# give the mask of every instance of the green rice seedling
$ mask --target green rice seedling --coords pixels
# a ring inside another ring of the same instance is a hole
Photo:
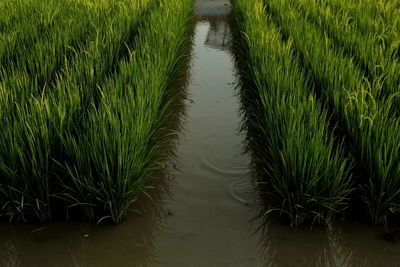
[[[146,10],[148,1],[124,1],[117,1],[112,0],[98,2],[100,7],[88,5],[91,10],[96,14],[91,21],[94,31],[93,38],[79,44],[71,58],[60,59],[64,61],[60,74],[54,73],[58,68],[53,69],[52,73],[45,79],[48,84],[51,77],[56,76],[51,88],[45,90],[39,94],[34,91],[37,87],[29,88],[25,85],[36,85],[37,78],[32,76],[29,71],[21,72],[25,75],[17,76],[12,72],[16,84],[2,83],[3,92],[1,100],[2,108],[1,120],[5,128],[0,134],[2,142],[0,146],[0,181],[3,203],[3,212],[11,218],[22,219],[29,217],[45,220],[50,218],[51,210],[49,199],[57,195],[58,183],[56,177],[58,171],[55,159],[61,161],[64,157],[62,150],[61,135],[76,133],[79,126],[79,119],[87,108],[93,102],[98,85],[109,75],[113,72],[116,64],[126,48],[126,43],[130,41],[141,18],[140,14]],[[38,57],[46,64],[49,57]],[[56,44],[61,48],[62,42]],[[66,40],[64,36],[60,40]]]
[[[18,44],[15,48],[12,43],[2,43],[4,53],[2,58],[4,62],[0,66],[0,82],[10,92],[7,96],[0,99],[0,106],[7,116],[13,116],[16,106],[20,105],[24,106],[32,96],[37,97],[47,88],[67,57],[73,53],[74,47],[81,41],[86,39],[90,30],[89,25],[91,14],[81,6],[73,5],[75,6],[67,5],[63,10],[60,5],[56,8],[54,3],[50,2],[47,8],[42,8],[46,4],[38,2],[39,10],[47,14],[52,14],[52,26],[44,29],[42,34],[37,34],[41,40],[40,42],[33,42],[34,37],[24,43],[19,37],[13,41],[18,40]],[[21,34],[35,34],[35,31],[27,25],[18,25],[17,31],[21,31]],[[73,23],[73,15],[77,17],[87,14],[88,19],[82,19],[81,23]],[[60,12],[67,15],[54,16]],[[34,6],[30,6],[29,2],[24,3],[34,9]],[[33,20],[39,20],[41,19],[33,16]],[[32,24],[41,24],[37,21]],[[4,115],[0,120],[2,122]]]
[[[0,73],[0,80],[6,87],[15,88],[16,100],[22,101],[31,96],[37,96],[50,87],[66,62],[68,61],[82,50],[85,50],[90,42],[95,42],[101,33],[101,29],[113,23],[113,17],[118,8],[118,3],[123,3],[123,1],[102,1],[100,5],[90,5],[77,2],[70,10],[62,10],[57,13],[71,13],[70,18],[62,20],[60,19],[53,22],[54,25],[49,33],[42,37],[41,41],[30,46],[26,44],[24,47],[18,48],[18,53],[24,55],[22,58],[6,59],[11,62],[4,67]],[[72,18],[83,17],[78,23]],[[25,76],[27,79],[20,79]]]
[[[291,41],[284,42],[279,31],[265,12],[263,2],[259,0],[235,0],[233,4],[233,12],[237,26],[241,33],[239,37],[241,50],[246,68],[243,73],[251,84],[244,84],[242,92],[247,110],[247,122],[251,136],[250,146],[258,165],[265,171],[262,182],[267,181],[270,185],[272,194],[278,203],[275,209],[288,217],[293,225],[298,225],[307,220],[312,222],[327,223],[331,217],[347,208],[347,198],[351,188],[349,173],[350,162],[343,157],[343,151],[340,144],[336,146],[333,134],[329,126],[327,111],[318,101],[310,88],[309,77],[301,68],[299,64],[299,58],[293,54],[293,45]]]
[[[43,6],[36,6],[36,8],[33,8],[34,1],[30,1],[28,5],[28,0],[15,0],[17,1],[9,0],[5,0],[0,2],[0,33],[2,34],[7,33],[12,30],[15,30],[17,26],[24,22],[29,18]]]
[[[2,70],[12,68],[20,59],[27,63],[32,63],[32,59],[26,56],[31,54],[35,55],[35,51],[31,51],[42,47],[45,40],[57,41],[75,30],[83,25],[86,18],[85,14],[90,16],[84,6],[75,2],[65,2],[52,0],[48,1],[39,0],[39,1],[22,0],[16,2],[21,3],[16,8],[17,10],[15,16],[21,17],[14,27],[10,27],[9,32],[2,32],[0,40],[0,66]],[[81,23],[74,23],[74,17],[82,17]],[[58,35],[55,39],[53,33],[57,30],[65,35]]]
[[[171,103],[171,95],[168,91],[168,86],[175,75],[182,58],[182,53],[188,33],[193,5],[193,0],[161,0],[159,6],[145,20],[138,30],[138,34],[134,41],[135,49],[131,51],[129,58],[119,64],[119,72],[99,88],[101,96],[99,105],[92,105],[79,136],[66,135],[63,143],[67,153],[67,160],[59,163],[67,172],[67,176],[60,179],[65,190],[62,196],[73,207],[79,207],[84,216],[91,220],[110,220],[118,224],[125,218],[130,205],[146,187],[146,181],[154,171],[161,167],[165,158],[160,148],[164,146],[163,141],[170,132],[163,128]]]
[[[109,79],[119,74],[120,70],[119,64],[125,62],[124,58],[129,57],[136,47],[135,37],[138,32],[139,23],[149,15],[146,11],[152,9],[158,1],[140,1],[128,2],[121,6],[120,13],[113,19],[116,21],[111,28],[107,27],[107,31],[100,35],[98,40],[94,41],[88,48],[86,53],[80,55],[66,67],[64,73],[60,78],[53,94],[49,98],[51,103],[52,127],[56,131],[57,135],[56,139],[61,147],[63,157],[57,159],[58,165],[63,168],[63,164],[67,161],[71,164],[75,156],[70,154],[70,146],[63,141],[71,139],[78,140],[85,134],[81,128],[90,115],[91,109],[97,108],[100,103],[101,94],[101,85]],[[69,174],[61,176],[62,187],[68,190],[72,183],[69,180]],[[92,212],[84,213],[89,220],[99,219]],[[66,194],[61,193],[56,195],[70,204],[71,198],[65,198]],[[78,153],[89,153],[89,149]],[[90,194],[85,197],[90,199]]]
[[[1,154],[0,163],[0,198],[2,214],[12,219],[24,219],[28,216],[37,218],[41,220],[46,220],[50,214],[49,197],[49,181],[52,173],[50,153],[49,148],[52,140],[48,138],[49,134],[44,126],[47,118],[36,116],[36,112],[32,114],[27,109],[21,108],[16,111],[12,119],[14,123],[9,123],[6,119],[7,127],[2,128],[0,147]],[[32,119],[33,123],[28,128],[25,123],[27,117]],[[37,105],[32,105],[32,109],[44,109],[48,107],[35,104]],[[22,128],[27,129],[22,132]]]
[[[400,64],[399,59],[396,54],[397,50],[396,48],[399,44],[386,43],[381,41],[383,33],[376,33],[364,34],[359,32],[351,22],[352,18],[347,12],[343,12],[334,13],[331,8],[320,4],[318,0],[303,0],[299,1],[292,1],[293,6],[298,6],[300,11],[311,21],[317,25],[324,31],[339,45],[343,47],[344,51],[357,60],[366,72],[371,83],[376,83],[382,88],[380,93],[376,96],[379,98],[394,98],[396,109],[400,111]]]
[[[389,98],[379,102],[376,97],[381,88],[369,83],[353,60],[345,55],[343,50],[335,46],[331,39],[314,25],[310,23],[291,5],[291,1],[264,0],[268,10],[273,15],[285,36],[293,40],[296,53],[301,57],[304,67],[308,69],[322,97],[331,108],[346,138],[349,147],[358,164],[366,173],[359,182],[363,192],[363,199],[369,211],[370,219],[375,223],[381,222],[387,215],[398,211],[400,203],[400,157],[398,153],[400,145],[399,119],[390,113],[392,102]]]
[[[400,7],[398,1],[374,0],[339,0],[331,1],[321,0],[318,2],[322,5],[331,7],[335,13],[340,13],[342,12],[349,17],[348,23],[358,29],[358,31],[365,35],[374,34],[379,35],[381,43],[384,43],[386,48],[395,48],[398,50],[399,46],[400,34],[398,30],[400,27]]]

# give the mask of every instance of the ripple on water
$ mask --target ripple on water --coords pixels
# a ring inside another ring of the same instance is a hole
[[[203,143],[200,157],[201,166],[209,171],[228,176],[249,176],[249,160],[242,154],[241,138],[240,136],[231,131],[221,131],[206,138],[201,142]]]

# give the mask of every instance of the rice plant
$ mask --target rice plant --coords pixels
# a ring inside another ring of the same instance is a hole
[[[353,24],[351,15],[344,11],[342,8],[340,12],[335,12],[329,7],[322,5],[315,0],[303,0],[299,1],[292,1],[292,5],[298,7],[300,12],[312,22],[319,26],[327,35],[335,41],[337,45],[341,46],[347,54],[355,58],[365,72],[371,83],[377,83],[382,88],[377,96],[379,99],[384,98],[394,98],[396,112],[400,112],[400,64],[397,52],[400,43],[400,39],[394,42],[381,41],[385,32],[360,33]]]
[[[396,48],[398,57],[400,54],[399,45],[400,34],[398,30],[400,26],[400,4],[398,1],[374,0],[339,0],[331,1],[321,0],[320,3],[327,6],[331,7],[335,13],[344,13],[351,19],[347,20],[364,35],[373,34],[379,35],[381,43],[386,44],[386,48],[392,47],[387,44],[393,44]]]
[[[80,207],[85,217],[91,220],[110,218],[115,222],[120,222],[126,214],[129,205],[139,191],[144,190],[146,178],[161,165],[158,148],[164,140],[155,136],[168,130],[162,128],[172,96],[165,91],[178,68],[189,24],[191,0],[177,1],[167,6],[164,1],[152,0],[139,1],[131,0],[83,0],[70,2],[82,6],[81,14],[87,16],[81,19],[76,12],[69,23],[63,24],[61,20],[54,20],[55,27],[46,38],[26,44],[26,48],[35,47],[32,54],[26,53],[31,60],[15,57],[13,68],[5,67],[0,85],[0,120],[4,126],[0,133],[0,202],[3,215],[15,220],[50,219],[53,212],[68,207]],[[158,25],[157,19],[161,18],[166,13],[166,23]],[[145,105],[140,109],[134,108],[141,103]],[[81,184],[89,185],[83,191]]]
[[[358,66],[351,57],[348,57],[342,48],[336,46],[332,40],[313,24],[307,21],[301,13],[287,0],[265,0],[267,10],[272,14],[286,38],[293,40],[296,53],[301,57],[304,67],[311,73],[314,84],[318,85],[317,89],[334,114],[346,138],[348,146],[356,160],[357,164],[363,169],[365,173],[358,182],[363,192],[362,197],[372,222],[377,223],[382,222],[387,215],[398,212],[400,201],[400,157],[398,153],[400,146],[400,120],[390,112],[393,103],[391,99],[378,100],[377,96],[382,88],[378,85],[369,83]]]
[[[58,113],[49,105],[50,99],[68,88],[69,94],[62,95],[64,102],[70,105],[70,99],[78,99],[72,92],[82,90],[89,95],[95,90],[89,90],[96,84],[89,84],[91,74],[95,68],[97,74],[106,74],[100,72],[101,68],[107,69],[112,67],[101,62],[99,54],[103,57],[112,43],[103,43],[103,51],[99,50],[100,46],[99,38],[115,29],[109,25],[116,18],[115,12],[110,13],[110,7],[118,3],[113,1],[103,2],[98,6],[91,6],[87,1],[87,7],[93,14],[86,10],[89,21],[82,20],[82,25],[70,28],[71,32],[57,31],[36,45],[38,53],[31,54],[31,62],[25,61],[28,65],[42,69],[51,70],[42,83],[38,82],[41,73],[33,75],[31,69],[18,60],[14,61],[18,68],[11,72],[4,71],[2,82],[5,93],[0,101],[2,108],[1,122],[5,127],[1,133],[2,141],[0,152],[1,170],[4,187],[3,191],[5,202],[2,209],[10,218],[25,219],[25,215],[42,220],[51,218],[50,198],[55,194],[57,185],[55,158],[63,157],[57,131],[69,127],[76,127],[76,119],[70,111],[64,110],[63,118],[68,117],[75,124],[66,125],[57,118]],[[67,41],[74,34],[85,37],[74,50]],[[87,34],[79,35],[76,30],[83,28],[92,23],[93,27],[88,29],[97,34]],[[135,14],[131,8],[130,16],[137,19],[140,9]],[[115,39],[120,47],[125,47],[124,40]],[[62,51],[75,51],[68,58]],[[128,26],[122,20],[122,25],[118,24],[121,30]],[[104,77],[96,76],[99,83]],[[72,73],[73,65],[78,66]],[[97,57],[91,56],[98,51]],[[116,57],[113,52],[110,57]],[[58,111],[63,106],[59,104]],[[52,50],[55,54],[49,53]],[[40,84],[46,87],[41,88]]]
[[[134,42],[136,47],[127,60],[120,63],[118,74],[111,78],[99,89],[101,93],[101,99],[98,106],[91,106],[92,110],[85,121],[79,139],[72,135],[66,135],[63,141],[64,146],[67,151],[67,161],[60,163],[69,174],[63,181],[65,191],[62,196],[73,206],[79,206],[84,215],[89,219],[110,219],[117,223],[124,219],[130,205],[143,189],[146,181],[153,172],[161,166],[165,157],[159,149],[169,132],[160,128],[164,123],[171,101],[168,91],[168,86],[174,76],[181,61],[192,8],[192,1],[161,1],[158,9],[149,15],[147,19],[138,30],[139,34]]]
[[[239,45],[244,65],[242,75],[248,81],[243,84],[242,94],[244,99],[250,136],[250,148],[253,152],[256,162],[264,171],[262,183],[267,182],[277,204],[272,210],[276,210],[288,217],[293,225],[297,225],[307,221],[311,222],[326,223],[331,217],[347,208],[347,198],[351,188],[349,172],[349,160],[343,157],[343,151],[339,140],[335,141],[328,119],[327,111],[318,101],[310,88],[309,76],[301,69],[298,58],[293,52],[293,44],[291,40],[284,42],[280,33],[269,17],[265,13],[263,2],[258,0],[237,0],[232,3],[235,20],[235,25],[241,33],[238,37],[240,41]]]

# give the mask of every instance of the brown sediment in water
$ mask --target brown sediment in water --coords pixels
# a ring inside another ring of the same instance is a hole
[[[160,174],[160,184],[154,189],[148,191],[149,196],[143,195],[132,207],[133,211],[121,225],[89,225],[76,222],[59,222],[36,225],[10,225],[4,222],[0,223],[0,266],[210,266],[393,266],[400,262],[399,246],[383,240],[382,229],[354,222],[336,222],[326,227],[301,227],[293,229],[274,217],[258,216],[257,190],[252,186],[252,172],[250,168],[250,159],[242,153],[244,137],[240,133],[239,98],[235,89],[238,82],[235,72],[235,65],[231,55],[230,29],[227,20],[230,5],[225,1],[216,0],[198,1],[196,5],[197,19],[188,88],[189,98],[186,102],[185,120],[175,152],[176,157]]]

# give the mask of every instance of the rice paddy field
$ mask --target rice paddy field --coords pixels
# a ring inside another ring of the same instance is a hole
[[[398,242],[400,237],[400,2],[396,0],[59,0],[0,0],[0,266],[351,266],[397,266],[400,261]]]
[[[129,206],[144,189],[151,174],[163,164],[167,136],[173,135],[173,130],[167,128],[164,121],[171,113],[171,107],[178,93],[169,88],[181,66],[191,19],[193,1],[122,0],[44,1],[1,1],[0,88],[0,116],[2,127],[0,133],[0,197],[1,215],[12,221],[47,221],[57,215],[65,217],[74,212],[85,219],[96,222],[108,220],[118,223],[125,218]]]
[[[385,227],[398,215],[400,200],[400,172],[399,155],[400,133],[398,107],[399,96],[399,42],[398,35],[399,3],[395,1],[372,1],[365,6],[364,1],[315,1],[311,0],[297,1],[288,0],[242,1],[234,1],[233,8],[237,25],[240,29],[239,44],[242,57],[246,57],[243,74],[248,82],[243,88],[247,118],[250,133],[249,142],[256,162],[262,169],[272,196],[277,204],[269,211],[276,211],[286,216],[294,226],[308,221],[326,223],[334,216],[348,210],[350,214],[362,210],[367,220],[374,224],[384,223]]]

